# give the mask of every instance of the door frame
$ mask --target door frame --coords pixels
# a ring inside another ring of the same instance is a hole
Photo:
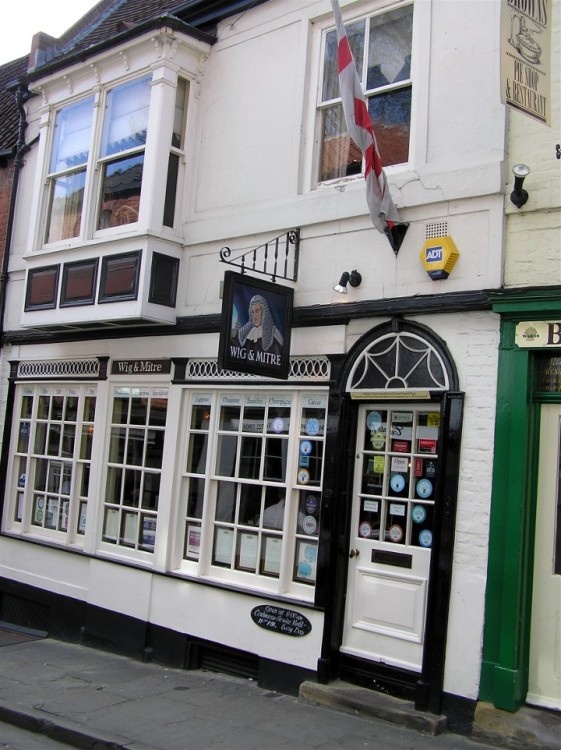
[[[316,593],[316,604],[324,607],[326,612],[322,654],[318,662],[318,678],[322,683],[339,677],[368,687],[384,689],[394,695],[414,701],[416,709],[429,711],[437,714],[441,712],[448,616],[451,585],[464,397],[458,389],[458,381],[453,361],[443,341],[426,326],[395,320],[373,329],[356,343],[348,355],[332,358],[332,375],[336,381],[330,392],[326,438],[326,459],[320,540],[320,555],[322,560]],[[438,449],[440,463],[437,490],[440,499],[435,508],[433,544],[429,574],[423,663],[420,674],[342,654],[338,651],[342,641],[348,566],[348,551],[353,493],[355,445],[359,406],[369,401],[352,399],[346,388],[348,374],[358,357],[372,342],[391,331],[412,332],[438,348],[447,366],[450,391],[430,392],[429,396],[410,400],[440,402],[442,424]]]
[[[528,687],[529,654],[537,493],[537,468],[539,456],[540,407],[542,403],[561,403],[561,393],[541,393],[535,389],[534,370],[536,357],[546,354],[561,357],[561,346],[525,348],[516,344],[516,327],[520,322],[539,320],[549,321],[561,319],[560,286],[544,289],[513,290],[492,295],[493,311],[501,315],[501,333],[498,366],[497,404],[494,451],[493,473],[483,648],[479,699],[507,711],[515,712],[524,704]]]

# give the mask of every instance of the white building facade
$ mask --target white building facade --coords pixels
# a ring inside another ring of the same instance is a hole
[[[328,0],[269,0],[240,11],[225,1],[215,19],[204,22],[189,16],[151,18],[30,68],[26,108],[28,153],[19,181],[10,263],[3,357],[5,417],[0,558],[1,619],[181,666],[212,665],[257,677],[264,686],[294,692],[304,679],[346,679],[414,699],[420,709],[471,713],[479,694],[484,617],[500,321],[487,293],[503,286],[505,113],[498,96],[499,4],[442,0],[342,2],[343,14],[369,99],[392,197],[408,230],[397,254],[369,219],[359,158],[344,134],[334,67],[334,20]],[[261,374],[223,368],[218,356],[228,302],[239,319],[246,313],[241,297],[261,286],[278,303],[272,314],[289,358],[288,377],[274,377],[275,353]],[[432,279],[429,249],[449,247],[450,240],[460,256],[447,274]],[[343,272],[357,271],[362,281],[341,296],[333,289]],[[226,271],[234,272],[240,296],[234,297]]]

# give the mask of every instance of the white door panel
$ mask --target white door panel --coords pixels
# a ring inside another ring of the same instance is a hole
[[[355,458],[355,470],[349,556],[348,588],[342,652],[360,657],[417,671],[421,671],[426,613],[428,580],[431,552],[437,461],[437,444],[440,425],[439,405],[377,404],[360,405]]]

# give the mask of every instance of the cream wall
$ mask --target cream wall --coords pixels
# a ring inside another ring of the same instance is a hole
[[[560,285],[561,281],[561,161],[556,156],[556,146],[561,143],[561,23],[561,3],[557,0],[552,1],[551,65],[551,127],[513,109],[508,110],[508,169],[505,186],[506,232],[505,287]],[[513,184],[512,166],[517,163],[526,164],[531,170],[523,185],[529,195],[527,203],[519,210],[508,200]]]

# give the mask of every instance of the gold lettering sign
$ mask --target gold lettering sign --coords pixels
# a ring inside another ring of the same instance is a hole
[[[536,361],[535,371],[534,390],[544,393],[561,393],[561,356],[540,356]]]

